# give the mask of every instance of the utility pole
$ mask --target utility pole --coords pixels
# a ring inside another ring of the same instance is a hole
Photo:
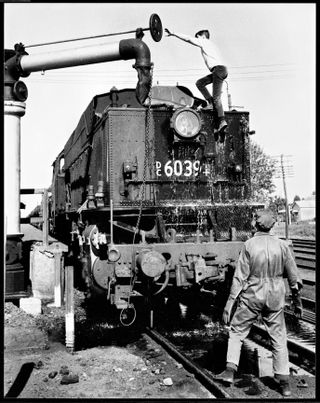
[[[279,156],[273,158],[277,161],[278,165],[279,163],[278,157],[279,158],[280,156],[280,165],[276,166],[276,178],[282,177],[283,183],[284,194],[285,202],[285,238],[288,239],[289,237],[289,224],[291,224],[291,221],[289,209],[287,193],[286,181],[286,177],[292,177],[294,174],[292,169],[293,167],[291,161],[285,160],[285,158],[289,158],[293,157],[290,155],[285,156],[282,154]]]

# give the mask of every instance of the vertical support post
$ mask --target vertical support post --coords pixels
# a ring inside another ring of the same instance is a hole
[[[150,311],[150,328],[153,329],[153,313],[154,313],[152,309]]]
[[[113,201],[110,197],[110,239],[111,237],[110,241],[110,244],[113,245]]]
[[[214,242],[213,230],[211,229],[210,228],[209,235],[209,240],[210,242]]]
[[[57,307],[61,307],[62,298],[61,281],[61,255],[60,253],[56,253],[54,254],[55,264],[55,275],[54,294],[54,306]],[[59,248],[59,245],[57,245],[57,248]]]
[[[4,105],[4,134],[5,139],[4,143],[5,177],[5,190],[4,194],[5,198],[5,214],[7,225],[7,235],[13,235],[20,234],[20,187],[21,165],[20,159],[21,151],[21,118],[25,113],[26,104],[24,103],[10,100],[5,100]]]
[[[74,322],[74,301],[73,297],[74,281],[74,273],[73,266],[65,266],[65,275],[66,297],[66,304],[65,323],[66,335],[65,340],[67,349],[71,352],[75,351],[74,350],[74,342],[75,338],[74,327],[75,327]]]
[[[5,289],[6,297],[12,294],[25,293],[26,286],[24,268],[22,264],[22,235],[20,225],[20,187],[21,165],[20,159],[21,149],[21,117],[24,116],[26,107],[25,103],[16,101],[11,99],[5,99],[4,104],[4,205],[4,217],[6,225],[6,258]]]
[[[42,203],[43,221],[43,226],[42,230],[43,234],[43,244],[44,246],[48,246],[49,221],[48,212],[48,190],[46,189],[44,189],[44,191],[42,199]]]
[[[283,162],[283,154],[281,154],[281,165],[282,171],[283,183],[285,199],[285,208],[286,212],[285,217],[285,239],[288,239],[289,237],[288,231],[289,225],[289,211],[287,195],[286,183],[285,178],[285,174]]]

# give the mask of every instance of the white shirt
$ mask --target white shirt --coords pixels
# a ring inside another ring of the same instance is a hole
[[[225,65],[225,63],[216,44],[212,39],[208,39],[203,37],[192,37],[188,35],[172,33],[171,34],[183,40],[196,46],[200,47],[202,56],[208,69],[210,70],[214,67],[218,65]]]

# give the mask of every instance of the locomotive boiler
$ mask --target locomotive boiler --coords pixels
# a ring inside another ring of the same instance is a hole
[[[251,234],[251,217],[257,207],[250,198],[249,112],[227,111],[228,131],[224,139],[214,131],[212,111],[201,109],[201,100],[193,96],[188,88],[180,86],[154,86],[142,105],[133,89],[118,90],[114,87],[107,93],[95,96],[82,115],[76,128],[53,164],[52,201],[52,218],[55,235],[69,244],[73,253],[76,270],[92,294],[104,294],[108,302],[120,310],[133,306],[134,298],[141,295],[165,293],[167,289],[191,288],[196,285],[205,287],[226,281],[226,274],[233,269],[243,243]]]

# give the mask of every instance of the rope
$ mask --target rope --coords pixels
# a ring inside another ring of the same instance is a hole
[[[127,31],[116,33],[103,34],[94,36],[92,36],[77,38],[65,40],[55,41],[44,43],[35,44],[23,46],[26,48],[36,47],[49,45],[56,44],[71,42],[89,39],[92,39],[106,37],[112,36],[119,35],[127,34],[135,32],[135,31],[130,30],[132,31]]]

